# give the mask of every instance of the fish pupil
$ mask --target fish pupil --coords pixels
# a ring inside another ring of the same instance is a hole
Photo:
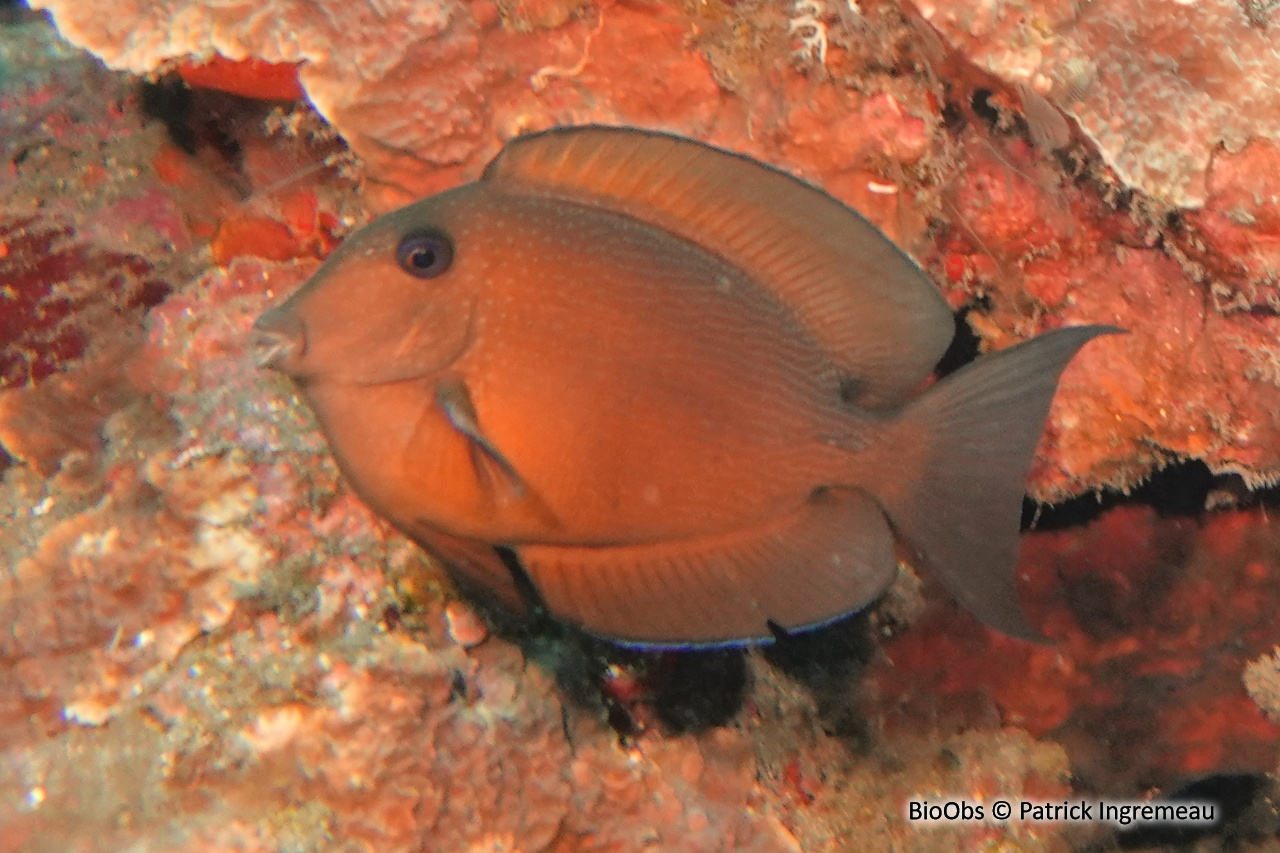
[[[434,278],[449,268],[452,260],[452,245],[447,236],[436,232],[410,234],[401,240],[397,250],[397,261],[404,271],[418,278]]]

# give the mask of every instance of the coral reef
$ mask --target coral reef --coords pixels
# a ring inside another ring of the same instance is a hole
[[[146,96],[68,54],[81,70],[52,91],[33,86],[8,94],[23,108],[43,97],[93,106],[92,87],[114,86],[120,101],[81,114],[85,131],[64,138],[55,152],[69,162],[109,162],[99,178],[33,207],[23,233],[42,233],[56,222],[69,247],[139,243],[159,284],[148,301],[130,301],[137,281],[100,253],[85,249],[54,269],[35,251],[12,252],[7,272],[17,292],[54,293],[72,281],[87,298],[67,301],[58,321],[84,335],[81,347],[47,355],[40,381],[20,377],[0,398],[0,438],[10,456],[0,493],[0,614],[8,626],[0,650],[0,850],[222,849],[519,850],[553,851],[663,849],[781,851],[837,849],[872,820],[880,838],[908,838],[915,849],[963,848],[975,837],[972,828],[922,837],[899,822],[900,794],[983,776],[985,749],[1004,749],[1009,785],[1062,791],[1063,753],[1015,731],[972,735],[954,743],[912,739],[887,777],[879,763],[844,759],[860,782],[837,791],[815,784],[826,756],[844,754],[839,742],[812,729],[805,693],[770,681],[751,704],[757,712],[722,728],[677,736],[656,723],[620,740],[601,703],[572,698],[555,683],[580,655],[572,638],[514,645],[462,602],[419,550],[375,519],[343,485],[309,417],[286,386],[257,370],[245,347],[253,317],[304,280],[337,233],[363,215],[347,184],[331,170],[330,142],[279,132],[308,118],[242,104],[204,139],[142,116]],[[20,173],[5,184],[10,211],[51,175]],[[961,754],[953,779],[936,775],[938,749]],[[795,811],[793,799],[802,788],[817,797],[813,811]],[[778,744],[790,737],[785,758],[757,754],[762,744]],[[57,124],[41,122],[12,141],[23,145]],[[863,785],[884,802],[869,815],[858,791]],[[1027,834],[1033,848],[1052,849],[1049,832]],[[39,25],[32,21],[26,51],[40,54]],[[229,238],[227,222],[260,222]],[[216,145],[217,130],[233,135],[235,146]],[[201,115],[215,115],[221,102],[204,100]],[[982,828],[981,837],[1002,838],[1011,830]]]
[[[145,341],[126,364],[130,381],[105,426],[106,443],[94,473],[71,494],[66,457],[51,481],[15,468],[6,484],[5,526],[14,570],[4,578],[4,753],[5,805],[26,804],[2,820],[25,850],[113,849],[144,839],[155,849],[277,848],[335,837],[381,850],[442,849],[624,849],[681,837],[698,849],[789,851],[789,833],[751,805],[759,801],[749,747],[732,731],[655,743],[641,755],[628,753],[595,718],[563,707],[548,673],[528,665],[514,646],[460,633],[465,616],[415,547],[380,524],[340,484],[317,433],[281,383],[265,383],[244,349],[251,320],[280,292],[297,286],[314,265],[245,260],[208,273],[150,311]],[[415,612],[391,621],[384,614],[400,605],[383,571],[405,589]],[[129,775],[129,783],[86,798],[104,773]],[[50,398],[30,393],[13,404],[14,413],[49,407]],[[73,757],[86,750],[126,765],[84,764]],[[79,376],[96,368],[88,361],[66,375]],[[8,419],[16,435],[26,420]]]
[[[791,677],[772,667],[760,666],[744,723],[755,745],[760,777],[768,785],[784,825],[793,833],[803,851],[892,850],[910,853],[940,850],[1008,849],[1065,851],[1103,834],[1097,828],[986,822],[939,824],[902,832],[902,818],[908,799],[938,800],[959,797],[988,802],[998,796],[1043,800],[1060,799],[1071,795],[1068,755],[1055,743],[1038,741],[1016,728],[921,734],[922,730],[875,733],[852,750],[848,732],[838,730]],[[839,704],[878,715],[883,711],[857,691],[840,693]],[[823,720],[821,728],[813,725],[813,717]]]
[[[1253,487],[1270,485],[1280,476],[1280,385],[1275,371],[1277,320],[1265,306],[1223,309],[1214,300],[1227,286],[1199,282],[1185,270],[1190,258],[1177,247],[1194,238],[1186,230],[1173,235],[1151,224],[1135,202],[1117,210],[1098,197],[1092,180],[1067,182],[1022,139],[973,129],[961,137],[968,169],[964,177],[947,188],[946,203],[958,227],[938,234],[932,250],[923,253],[930,268],[951,282],[956,303],[969,306],[968,320],[983,339],[1002,346],[1047,323],[1108,320],[1131,330],[1125,342],[1099,347],[1066,373],[1033,479],[1033,495],[1049,502],[1103,484],[1126,490],[1174,459],[1201,459],[1219,473],[1239,474]],[[1252,254],[1214,254],[1214,263],[1233,269],[1266,252],[1267,242],[1249,235]],[[1243,237],[1219,228],[1219,243]],[[1264,283],[1244,292],[1267,292]],[[1198,238],[1202,257],[1211,252]],[[1236,287],[1247,288],[1235,272]]]
[[[1018,573],[1027,580],[1025,603],[1052,646],[1017,643],[976,627],[971,619],[947,604],[936,606],[911,629],[886,642],[884,662],[871,668],[888,729],[931,727],[958,732],[996,719],[1067,745],[1075,777],[1088,788],[1129,795],[1219,770],[1270,772],[1280,756],[1280,729],[1266,719],[1240,684],[1241,672],[1263,672],[1249,661],[1270,650],[1277,639],[1272,617],[1280,584],[1280,530],[1264,509],[1211,514],[1202,524],[1185,517],[1160,518],[1150,507],[1132,506],[1110,510],[1085,528],[1027,534]]]
[[[607,122],[674,129],[749,153],[805,176],[862,211],[929,266],[986,345],[1002,345],[1066,322],[1108,322],[1131,328],[1131,338],[1093,346],[1067,375],[1032,488],[1046,502],[1105,485],[1127,488],[1171,460],[1193,458],[1262,486],[1280,477],[1276,415],[1280,402],[1274,322],[1273,200],[1242,183],[1245,175],[1274,175],[1273,31],[1228,0],[1195,3],[1171,18],[1167,0],[1127,8],[1060,8],[1023,0],[982,6],[799,3],[785,8],[759,2],[682,6],[573,2],[503,3],[274,3],[271,13],[244,17],[237,8],[174,0],[140,6],[42,0],[65,35],[116,68],[147,74],[171,68],[204,85],[277,97],[302,91],[362,160],[367,202],[378,211],[474,177],[506,138],[559,123]],[[226,225],[232,238],[281,242],[253,223]],[[1171,217],[1170,206],[1203,204],[1203,210]]]
[[[251,16],[225,3],[44,1],[63,33],[117,68],[159,76],[142,87],[64,47],[34,18],[0,26],[0,349],[2,465],[0,609],[0,850],[227,849],[637,850],[1063,849],[1079,840],[1060,825],[957,825],[923,832],[900,819],[908,795],[1069,797],[1072,783],[1118,796],[1174,787],[1188,774],[1275,769],[1278,734],[1252,699],[1273,714],[1276,531],[1264,508],[1217,513],[1200,523],[1133,508],[1109,512],[1088,528],[1030,534],[1021,565],[1029,611],[1056,647],[1026,646],[991,635],[926,588],[924,609],[906,579],[880,615],[884,655],[820,691],[763,654],[750,655],[745,700],[710,731],[665,720],[626,657],[592,660],[579,638],[512,633],[459,599],[436,568],[353,499],[289,388],[253,369],[244,347],[250,320],[293,288],[367,214],[473,177],[507,137],[560,122],[622,122],[682,131],[749,153],[808,178],[862,211],[924,263],[984,346],[1000,346],[1067,322],[1112,322],[1132,331],[1091,348],[1065,376],[1031,486],[1046,501],[1107,485],[1128,488],[1174,458],[1193,458],[1256,487],[1280,475],[1280,356],[1276,348],[1277,144],[1267,127],[1271,71],[1241,76],[1275,32],[1222,3],[1140,4],[1143,19],[1117,24],[1099,4],[1067,10],[1004,1],[973,9],[837,3],[347,2],[280,1]],[[299,104],[249,103],[227,93],[286,100],[302,91],[326,121]],[[1192,105],[1184,138],[1160,140],[1180,105]],[[1257,84],[1257,106],[1215,119]],[[1126,36],[1160,48],[1115,59]],[[1239,37],[1235,58],[1203,47]],[[1144,98],[1116,104],[1123,80]],[[607,671],[604,695],[581,686]]]
[[[122,112],[127,84],[120,77],[103,72],[93,61],[60,45],[48,45],[43,26],[9,25],[0,52],[0,153],[7,170],[0,182],[0,358],[0,388],[18,387],[54,374],[62,363],[82,355],[90,338],[85,323],[71,320],[72,315],[98,323],[111,322],[122,312],[137,315],[167,294],[174,270],[165,269],[167,256],[188,249],[190,240],[163,192],[151,187],[130,187],[123,195],[110,179],[112,171],[139,168],[141,136],[146,136]],[[109,214],[112,226],[101,227]]]
[[[1098,412],[1058,410],[1054,420],[1068,446],[1048,455],[1038,496],[1053,498],[1101,480],[1124,489],[1171,459],[1202,459],[1216,472],[1239,474],[1253,487],[1273,484],[1277,479],[1275,336],[1276,136],[1280,126],[1280,100],[1276,99],[1277,35],[1263,6],[1228,1],[1082,6],[1004,1],[982,5],[914,2],[920,17],[941,34],[931,59],[949,74],[953,98],[965,107],[977,132],[961,138],[969,173],[949,188],[954,227],[936,250],[930,265],[985,302],[976,326],[988,341],[1041,317],[1112,316],[1136,334],[1123,356],[1135,369],[1093,371],[1100,407],[1116,416],[1107,436]],[[1074,133],[1060,113],[1075,119]]]
[[[1268,24],[1268,4],[1218,0],[1141,0],[1121,6],[1042,2],[1038,0],[998,0],[980,5],[914,0],[917,11],[974,64],[1008,82],[1025,85],[1072,117],[1124,183],[1170,207],[1200,207],[1210,195],[1208,172],[1218,149],[1237,154],[1252,140],[1277,141],[1280,132],[1280,64],[1275,59],[1280,37]]]

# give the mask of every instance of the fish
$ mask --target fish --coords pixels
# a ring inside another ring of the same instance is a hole
[[[535,607],[614,643],[655,649],[753,644],[829,623],[872,604],[895,579],[899,541],[976,617],[1013,637],[1038,638],[1020,606],[1014,578],[1024,486],[1061,373],[1084,344],[1117,328],[1088,324],[1057,329],[978,359],[924,389],[955,333],[955,316],[923,270],[861,215],[819,189],[757,160],[677,135],[631,128],[578,125],[522,136],[507,143],[478,180],[417,201],[378,218],[346,239],[299,290],[256,320],[253,343],[260,365],[291,377],[357,495],[447,567],[462,588],[520,610]]]

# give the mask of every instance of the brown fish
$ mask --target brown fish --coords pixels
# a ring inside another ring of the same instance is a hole
[[[980,359],[913,398],[953,337],[953,315],[923,272],[860,215],[805,183],[755,161],[683,138],[629,129],[586,127],[555,130],[513,140],[475,183],[435,195],[380,218],[346,241],[299,292],[257,321],[261,362],[296,378],[348,479],[366,502],[471,582],[518,606],[521,588],[497,548],[515,556],[550,612],[599,635],[643,646],[682,646],[750,642],[827,622],[873,601],[895,577],[894,532],[910,545],[967,608],[1001,631],[1034,637],[1020,609],[1013,578],[1024,482],[1061,371],[1085,342],[1114,328],[1090,326],[1061,329]]]

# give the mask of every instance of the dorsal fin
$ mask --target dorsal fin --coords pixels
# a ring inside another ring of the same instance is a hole
[[[666,230],[713,252],[748,274],[789,307],[860,390],[856,403],[871,407],[897,405],[934,369],[954,334],[953,316],[933,284],[918,266],[861,215],[824,193],[791,176],[749,158],[681,137],[635,129],[590,126],[556,129],[512,140],[487,169],[482,179],[508,192],[539,194],[617,211]]]

